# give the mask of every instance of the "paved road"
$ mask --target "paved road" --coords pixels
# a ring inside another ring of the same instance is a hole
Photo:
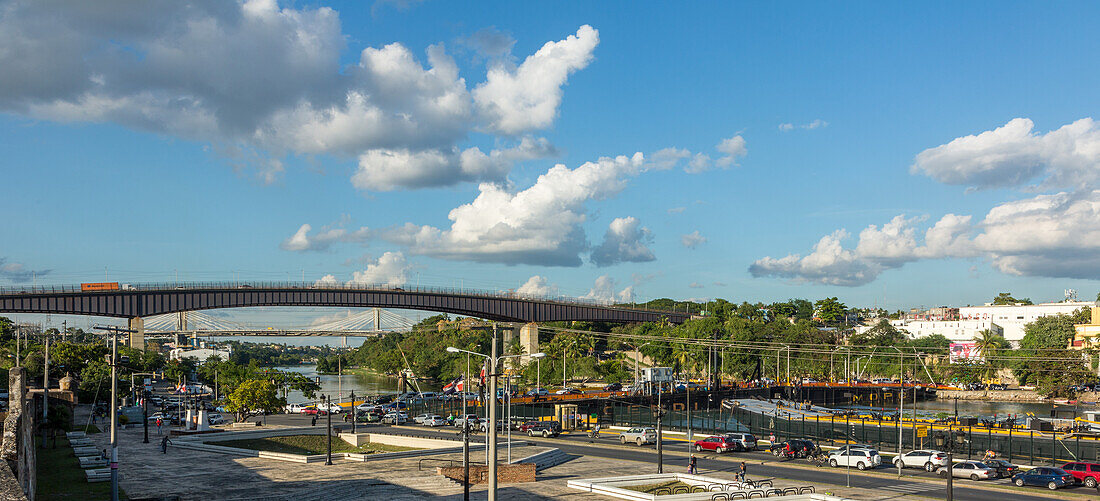
[[[860,472],[854,468],[850,470],[814,466],[803,460],[779,460],[765,451],[749,453],[729,453],[719,456],[713,453],[696,453],[699,472],[735,472],[742,460],[748,463],[749,479],[774,477],[799,480],[825,489],[824,484],[844,486],[849,482],[852,487],[871,489],[897,494],[899,500],[913,495],[943,499],[946,495],[946,482],[935,474],[913,469],[904,471],[903,479],[896,478],[896,470],[884,466],[872,472]],[[557,438],[529,437],[515,433],[512,439],[534,443],[538,445],[556,447],[569,454],[651,463],[656,472],[656,446],[619,445],[616,432],[606,432],[594,443],[582,433],[563,435]],[[993,497],[1000,501],[1022,501],[1050,499],[1051,493],[1039,487],[1016,488],[1006,479],[976,482],[963,479],[954,479],[954,498],[960,501],[986,501]],[[665,438],[663,442],[665,471],[686,471],[688,448],[686,441]],[[412,435],[454,438],[459,434],[452,428],[425,428],[413,426],[384,427],[393,432]],[[308,425],[311,419],[304,416],[277,415],[267,417],[271,424]],[[1060,497],[1078,498],[1064,494],[1077,494],[1096,498],[1097,491],[1083,487],[1077,487],[1059,491]],[[343,423],[342,416],[333,416],[333,425],[350,429],[350,424]],[[989,483],[1001,484],[1009,489],[984,487]],[[481,442],[484,438],[480,433],[472,437],[472,441]],[[366,425],[365,429],[378,429],[378,425]],[[325,424],[324,418],[318,418],[318,427]]]

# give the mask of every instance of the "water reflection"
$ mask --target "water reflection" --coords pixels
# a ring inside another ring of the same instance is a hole
[[[300,366],[287,366],[275,367],[280,370],[298,372],[312,379],[318,379],[321,386],[320,393],[336,399],[345,400],[349,398],[350,393],[354,391],[357,401],[361,396],[397,392],[397,379],[392,377],[368,374],[346,374],[341,375],[318,374],[314,365],[304,365]],[[288,403],[298,403],[308,401],[300,392],[290,391],[287,397]],[[424,387],[423,391],[435,391]]]

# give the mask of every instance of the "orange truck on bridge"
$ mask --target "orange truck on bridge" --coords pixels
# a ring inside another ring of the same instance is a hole
[[[81,283],[81,292],[96,291],[113,291],[121,289],[118,282],[103,282],[101,283]]]

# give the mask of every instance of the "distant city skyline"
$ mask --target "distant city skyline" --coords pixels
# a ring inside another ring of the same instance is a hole
[[[1100,284],[1100,125],[1092,121],[1100,101],[1093,84],[1100,71],[1085,57],[1100,47],[1091,30],[1100,16],[1092,4],[1001,3],[995,11],[981,5],[888,3],[806,4],[794,9],[765,4],[454,4],[442,2],[152,3],[122,12],[105,4],[78,4],[44,15],[50,4],[0,0],[0,113],[0,168],[6,189],[1,201],[0,287],[56,283],[261,280],[461,287],[637,302],[660,298],[763,302],[835,296],[850,306],[887,308],[981,305],[1003,291],[1039,302],[1060,300],[1067,288],[1092,301]],[[280,312],[292,321],[313,313]],[[264,312],[231,312],[245,319]]]

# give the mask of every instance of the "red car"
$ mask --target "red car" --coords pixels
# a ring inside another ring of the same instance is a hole
[[[1076,482],[1085,484],[1088,488],[1095,488],[1100,482],[1100,464],[1096,463],[1072,462],[1064,465],[1062,469],[1069,473],[1074,477]]]
[[[533,427],[538,425],[541,422],[536,420],[530,420],[532,421],[527,421],[518,426],[518,431],[525,433]]]
[[[303,408],[300,414],[311,415],[319,415],[323,416],[328,414],[324,411],[319,409],[315,406],[311,405]]]
[[[695,441],[694,445],[696,452],[709,451],[713,451],[720,454],[726,451],[735,450],[739,449],[739,445],[723,436],[715,436]]]

